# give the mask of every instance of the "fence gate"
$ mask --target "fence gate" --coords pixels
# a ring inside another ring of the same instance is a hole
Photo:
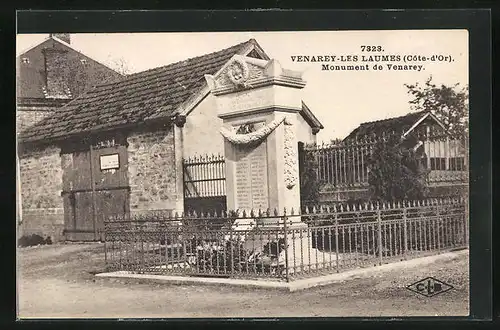
[[[104,230],[104,220],[108,217],[114,215],[125,215],[129,213],[129,191],[127,169],[127,149],[123,138],[110,138],[105,140],[91,141],[84,143],[74,143],[62,149],[63,171],[63,191],[65,227],[65,239],[71,241],[88,241],[103,240]]]
[[[197,213],[209,211],[211,212],[215,211],[219,212],[226,209],[225,164],[225,159],[223,155],[204,155],[191,157],[183,160],[184,190],[184,208],[185,212],[191,212],[196,211]]]

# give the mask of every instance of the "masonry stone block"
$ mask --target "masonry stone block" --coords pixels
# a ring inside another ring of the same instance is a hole
[[[174,136],[172,128],[166,128],[150,132],[136,132],[130,135],[127,139],[129,160],[128,171],[131,190],[130,197],[131,213],[154,210],[168,210],[175,209],[175,202],[178,194],[176,187],[176,178],[174,144]]]

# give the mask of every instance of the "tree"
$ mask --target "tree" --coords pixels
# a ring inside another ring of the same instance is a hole
[[[333,138],[330,140],[330,144],[333,145],[337,145],[341,144],[343,140],[339,138]]]
[[[422,87],[417,83],[412,85],[404,84],[408,89],[408,93],[414,97],[410,102],[412,109],[419,111],[423,110],[432,111],[436,116],[445,126],[453,137],[461,137],[468,133],[468,86],[463,87],[458,83],[451,86],[442,85],[438,86],[432,82],[432,76],[430,76]]]
[[[128,63],[124,58],[112,58],[110,56],[106,62],[107,65],[119,73],[123,75],[126,75],[131,73],[130,65]]]
[[[401,200],[407,199],[412,200],[424,198],[426,194],[426,177],[427,173],[421,165],[419,159],[412,148],[408,148],[402,145],[400,136],[396,135],[392,135],[385,139],[381,139],[375,143],[373,152],[369,160],[370,171],[368,180],[370,187],[372,199],[388,201]]]
[[[299,143],[299,159],[300,181],[300,195],[301,201],[316,204],[319,200],[319,194],[321,186],[317,175],[318,163],[314,154],[314,153],[305,151],[303,143]]]

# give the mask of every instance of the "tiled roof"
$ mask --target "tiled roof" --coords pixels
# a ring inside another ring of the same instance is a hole
[[[222,50],[165,66],[130,75],[121,81],[103,84],[96,86],[61,108],[53,115],[43,120],[23,133],[20,138],[24,142],[58,139],[82,133],[88,133],[147,122],[153,119],[164,118],[170,118],[176,114],[176,110],[192,95],[201,90],[206,84],[204,74],[214,74],[234,55],[242,51],[256,41],[252,39]]]
[[[385,133],[400,133],[402,134],[412,127],[415,123],[425,115],[429,111],[420,111],[416,112],[410,113],[404,116],[397,117],[381,120],[363,123],[358,127],[351,132],[344,140],[345,141],[356,139],[362,139],[368,136],[379,136]]]

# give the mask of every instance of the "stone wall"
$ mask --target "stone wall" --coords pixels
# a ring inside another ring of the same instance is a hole
[[[174,140],[174,133],[173,128],[164,128],[156,131],[137,132],[133,133],[127,138],[128,145],[128,168],[129,182],[131,190],[130,195],[130,207],[131,213],[143,213],[153,210],[175,210],[177,198]]]
[[[61,239],[64,227],[63,200],[61,196],[62,184],[62,173],[60,151],[59,147],[48,147],[41,150],[28,150],[19,156],[22,206],[23,211],[22,216],[22,223],[20,229],[20,235],[37,234],[44,237],[49,236],[55,241]]]

